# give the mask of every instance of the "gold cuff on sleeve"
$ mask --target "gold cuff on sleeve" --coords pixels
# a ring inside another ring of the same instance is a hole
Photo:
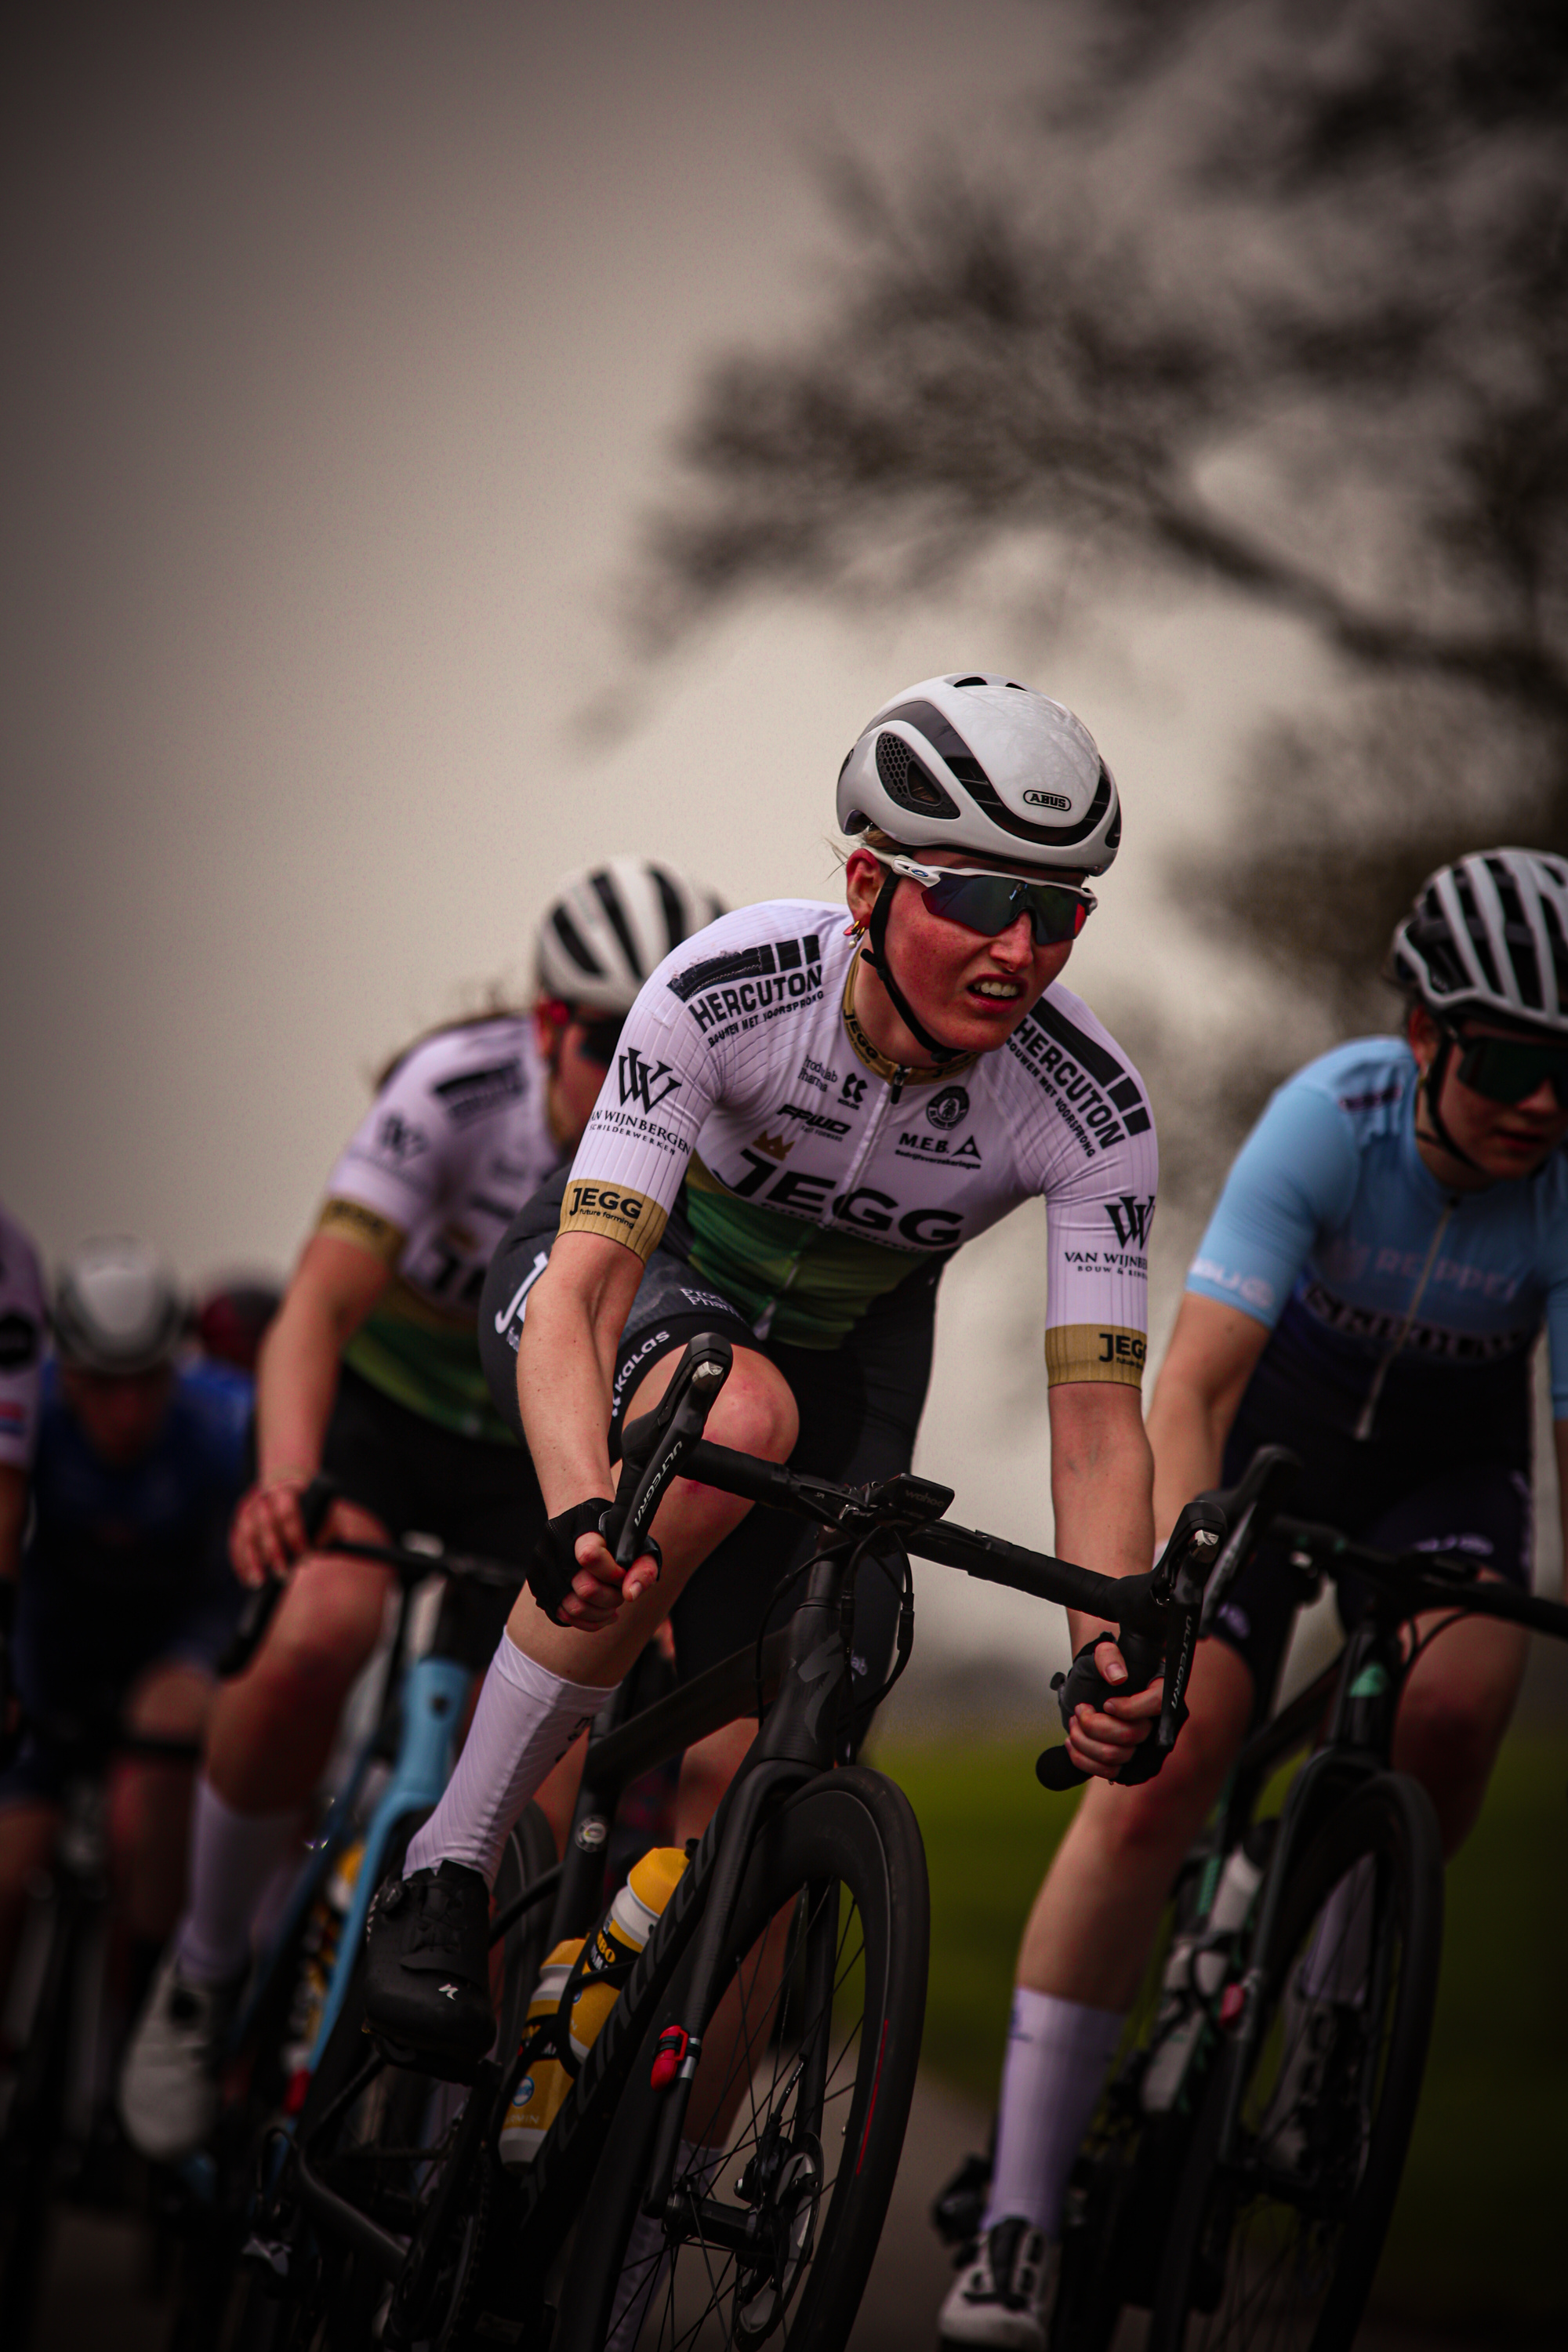
[[[334,1195],[325,1202],[318,1221],[317,1233],[346,1241],[367,1251],[390,1266],[396,1266],[405,1241],[405,1233],[384,1216],[357,1202]]]
[[[1045,1334],[1045,1354],[1049,1385],[1105,1381],[1141,1388],[1146,1352],[1146,1338],[1142,1332],[1124,1328],[1076,1324],[1047,1328]]]
[[[574,1179],[568,1182],[563,1202],[559,1233],[582,1232],[602,1234],[624,1244],[646,1263],[659,1242],[668,1218],[666,1210],[645,1193],[614,1182]]]

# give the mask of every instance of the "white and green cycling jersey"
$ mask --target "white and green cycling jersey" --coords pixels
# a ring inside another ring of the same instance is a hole
[[[692,1264],[765,1335],[802,1347],[837,1347],[871,1304],[923,1261],[945,1257],[1028,1197],[1043,1198],[1047,1213],[1046,1355],[1050,1381],[1140,1383],[1145,1349],[1148,1235],[1158,1179],[1155,1137],[1141,1080],[1113,1040],[1075,994],[1054,983],[1003,1047],[938,1069],[897,1069],[869,1044],[854,1010],[859,949],[846,938],[843,906],[783,899],[731,913],[669,955],[639,993],[565,1185],[560,1229],[607,1234],[648,1259],[683,1189]]]
[[[332,1171],[318,1228],[380,1255],[394,1272],[388,1290],[344,1349],[343,1362],[394,1401],[458,1434],[510,1445],[514,1441],[489,1400],[474,1339],[478,1300],[494,1246],[519,1207],[549,1178],[565,1155],[548,1120],[546,1072],[528,1017],[510,1016],[469,1023],[440,1033],[412,1047],[386,1079]]]

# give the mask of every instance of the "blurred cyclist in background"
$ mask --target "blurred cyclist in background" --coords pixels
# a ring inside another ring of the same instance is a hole
[[[658,863],[613,857],[571,877],[547,908],[537,938],[535,1004],[447,1026],[409,1046],[384,1073],[374,1099],[331,1174],[324,1203],[260,1351],[257,1402],[257,1475],[234,1520],[231,1558],[243,1580],[290,1580],[251,1666],[220,1694],[193,1822],[191,1900],[151,1993],[121,2078],[121,2112],[132,2140],[151,2158],[169,2160],[201,2144],[217,2115],[213,2054],[249,1963],[253,1924],[270,1878],[289,1854],[335,1736],[343,1702],[381,1633],[389,1573],[371,1562],[310,1553],[299,1499],[321,1471],[342,1486],[324,1533],[372,1543],[417,1528],[463,1550],[517,1559],[519,1577],[546,1519],[531,1465],[490,1402],[476,1342],[476,1315],[489,1257],[515,1212],[573,1152],[615,1058],[621,1024],[646,978],[670,950],[722,911],[714,897]],[[441,1646],[481,1667],[494,1649],[507,1609],[504,1595],[451,1594]]]
[[[20,1561],[14,1639],[16,1686],[28,1719],[19,1750],[0,1776],[0,1981],[7,1979],[29,1879],[47,1865],[58,1823],[64,1763],[48,1727],[122,1727],[151,1736],[195,1739],[202,1734],[212,1700],[215,1662],[229,1636],[242,1597],[226,1559],[227,1523],[242,1486],[251,1385],[230,1369],[176,1361],[187,1327],[186,1300],[153,1250],[132,1239],[88,1241],[61,1269],[51,1307],[56,1354],[44,1369],[32,1475],[33,1515]],[[125,1758],[112,1769],[108,1824],[121,1927],[149,1959],[169,1933],[183,1898],[193,1768],[185,1764]],[[22,1354],[26,1306],[7,1307],[0,1330],[16,1329],[16,1353]]]
[[[0,1753],[4,1752],[12,1694],[10,1643],[27,1504],[28,1478],[37,1440],[45,1315],[41,1277],[36,1251],[21,1227],[0,1207]]]

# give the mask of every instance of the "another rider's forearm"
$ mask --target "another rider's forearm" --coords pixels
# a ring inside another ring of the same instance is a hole
[[[1152,1554],[1152,1461],[1141,1421],[1130,1421],[1097,1431],[1089,1442],[1065,1444],[1053,1439],[1052,1483],[1056,1550],[1059,1556],[1113,1578],[1148,1570]],[[1103,1622],[1079,1612],[1068,1612],[1074,1652],[1105,1628]]]
[[[258,1360],[257,1391],[258,1472],[260,1482],[293,1476],[307,1480],[317,1473],[337,1391],[341,1349],[345,1338],[328,1303],[317,1292],[291,1291],[265,1340]]]
[[[1154,1519],[1160,1541],[1165,1538],[1184,1504],[1196,1495],[1220,1485],[1224,1449],[1236,1408],[1233,1400],[1209,1398],[1189,1382],[1164,1372],[1158,1382],[1148,1416],[1148,1433],[1154,1458]]]
[[[552,1268],[541,1277],[530,1299],[518,1355],[518,1394],[528,1445],[548,1511],[552,1517],[594,1496],[611,1495],[614,1486],[605,1437],[611,1409],[614,1350],[620,1330],[574,1286],[552,1277]]]

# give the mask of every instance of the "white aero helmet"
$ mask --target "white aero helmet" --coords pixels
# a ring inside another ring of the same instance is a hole
[[[1397,983],[1415,989],[1431,1012],[1441,1017],[1471,1014],[1562,1035],[1568,1034],[1568,860],[1550,853],[1504,847],[1472,855],[1427,877],[1411,913],[1394,933],[1390,961]]]
[[[725,912],[721,900],[675,871],[653,861],[614,856],[581,869],[562,885],[541,919],[537,947],[537,982],[541,993],[559,1000],[584,1013],[625,1016],[655,967],[678,945]]]
[[[187,1327],[187,1304],[172,1272],[152,1246],[129,1237],[100,1237],[84,1242],[59,1271],[51,1308],[51,1322],[58,1354],[65,1363],[109,1375],[134,1375],[171,1361]]]
[[[907,846],[950,847],[1016,864],[1100,875],[1111,865],[1120,844],[1121,816],[1116,784],[1087,728],[1067,707],[1003,677],[971,673],[924,680],[895,697],[876,713],[847,757],[838,779],[837,806],[840,829],[849,835],[877,826]]]

